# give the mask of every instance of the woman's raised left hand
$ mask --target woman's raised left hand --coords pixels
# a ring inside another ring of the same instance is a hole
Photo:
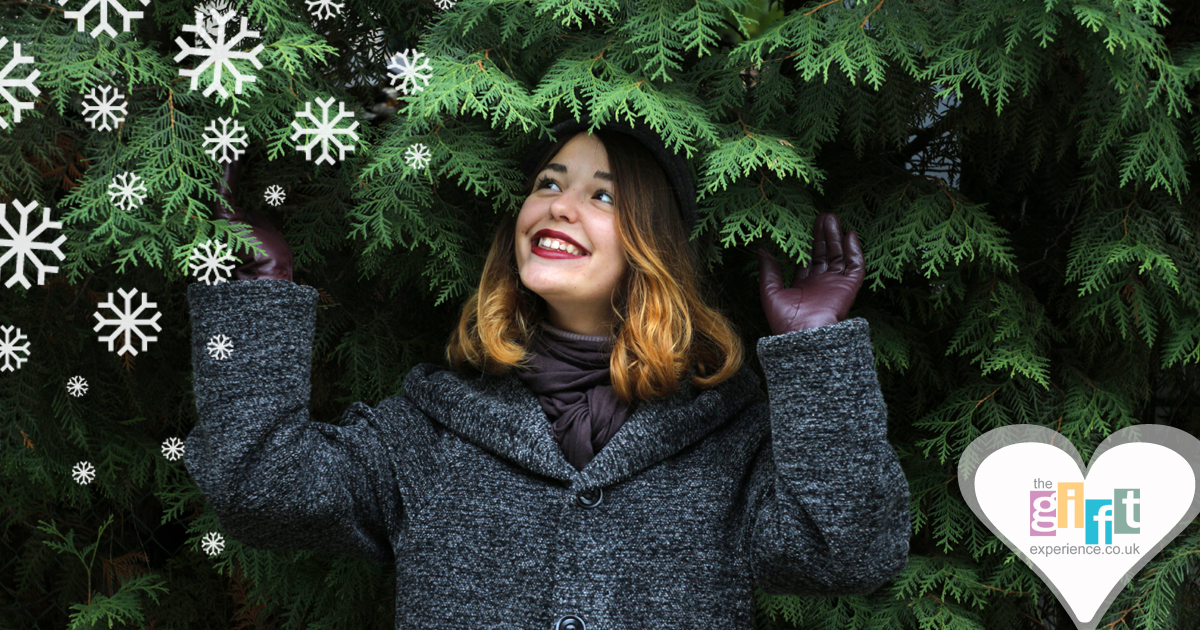
[[[757,247],[760,265],[760,291],[763,308],[773,335],[813,328],[842,321],[846,317],[864,280],[864,256],[856,234],[852,230],[843,237],[839,220],[833,213],[822,213],[815,219],[813,233],[814,242],[810,266],[797,270],[791,288],[783,288],[780,265],[768,251],[763,240],[758,240]]]

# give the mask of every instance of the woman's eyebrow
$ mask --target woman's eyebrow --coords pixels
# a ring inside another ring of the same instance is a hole
[[[558,163],[551,163],[546,166],[547,169],[566,174],[569,171],[565,165]],[[595,172],[594,177],[600,179],[605,180],[610,182],[614,181],[612,174],[607,172],[599,170]]]

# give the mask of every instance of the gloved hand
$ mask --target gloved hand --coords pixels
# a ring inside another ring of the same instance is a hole
[[[234,224],[244,224],[251,227],[248,237],[259,240],[264,250],[264,254],[256,255],[251,251],[239,250],[233,254],[239,262],[231,279],[237,280],[280,279],[293,281],[293,257],[290,249],[279,232],[267,219],[242,210],[236,202],[234,192],[244,167],[244,155],[233,162],[224,165],[223,183],[218,189],[218,194],[228,202],[235,212],[230,213],[218,201],[211,204],[214,219],[223,218]]]
[[[780,265],[768,251],[764,239],[760,239],[756,244],[760,265],[760,292],[763,307],[773,336],[839,322],[845,319],[864,280],[864,259],[862,250],[854,231],[842,236],[840,222],[833,213],[823,213],[815,219],[813,233],[814,243],[811,264],[806,268],[797,270],[791,288],[782,288]]]

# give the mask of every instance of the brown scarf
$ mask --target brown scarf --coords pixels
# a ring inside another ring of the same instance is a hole
[[[532,339],[532,370],[517,370],[517,375],[538,397],[542,407],[550,421],[552,434],[561,447],[568,462],[578,470],[582,470],[616,433],[630,413],[629,408],[617,398],[611,384],[609,364],[613,340],[609,337],[580,335],[556,328],[543,321],[540,330]]]

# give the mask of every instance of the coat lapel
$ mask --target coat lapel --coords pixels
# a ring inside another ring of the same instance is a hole
[[[484,449],[540,475],[563,482],[578,490],[602,487],[619,482],[693,444],[737,414],[755,399],[754,391],[762,393],[757,375],[746,366],[719,386],[702,391],[687,380],[669,397],[641,401],[609,442],[581,472],[569,464],[550,431],[550,423],[535,394],[511,372],[501,376],[469,376],[431,364],[421,364],[412,369],[404,381],[404,392],[414,404],[437,422]]]

